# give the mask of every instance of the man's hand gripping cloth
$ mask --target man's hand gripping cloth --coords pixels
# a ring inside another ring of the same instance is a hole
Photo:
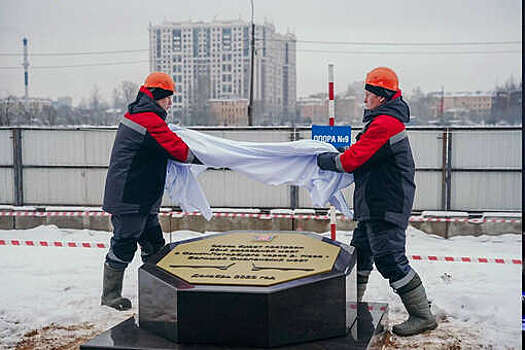
[[[189,147],[196,157],[202,161],[203,165],[187,164],[169,160],[167,169],[166,190],[173,202],[187,212],[198,210],[207,220],[211,220],[212,214],[209,203],[196,178],[203,171],[207,168],[228,168],[243,174],[248,177],[269,185],[280,185],[284,184],[301,186],[307,190],[315,207],[322,207],[328,202],[332,204],[347,217],[351,218],[352,214],[349,208],[341,190],[353,183],[353,175],[349,173],[338,173],[321,170],[316,164],[316,154],[331,151],[336,151],[335,147],[327,143],[310,140],[304,140],[289,142],[269,143],[239,142],[212,136],[193,130],[183,128],[169,124],[169,126]]]

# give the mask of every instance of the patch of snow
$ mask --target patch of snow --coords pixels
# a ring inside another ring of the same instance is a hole
[[[64,326],[89,324],[94,326],[95,333],[100,333],[137,313],[137,270],[141,264],[139,252],[126,271],[123,291],[123,295],[131,298],[133,305],[131,310],[123,312],[100,306],[103,264],[107,249],[91,248],[0,246],[0,278],[3,282],[0,286],[0,348],[11,349],[30,331],[52,325]],[[521,349],[521,265],[417,261],[410,261],[412,267],[420,274],[432,304],[433,312],[440,318],[440,325],[436,330],[408,338],[392,337],[387,349],[422,348],[428,349],[457,348]],[[521,235],[484,236],[479,237],[459,236],[448,239],[426,234],[409,226],[407,233],[407,254],[511,258],[521,258]],[[0,230],[0,239],[93,242],[109,243],[110,233],[101,231],[60,229],[55,226],[42,226],[26,230]],[[398,296],[390,288],[378,272],[374,270],[364,300],[389,302],[390,308],[389,317],[391,323],[402,322],[407,316]],[[164,234],[167,241],[177,241],[203,235],[192,231],[178,231]],[[345,243],[350,243],[352,232],[337,231],[337,239]],[[65,343],[70,340],[67,334],[63,338]]]
[[[272,209],[271,211],[270,209],[270,214],[284,214],[289,215],[293,214],[293,210],[289,209]]]
[[[421,215],[423,217],[467,217],[470,215],[466,212],[456,211],[423,211]]]
[[[482,214],[482,218],[520,218],[522,217],[522,213],[518,212],[485,212]]]
[[[212,212],[217,213],[224,213],[222,212],[230,213],[228,212],[235,213],[260,213],[261,211],[260,209],[244,208],[212,208]]]
[[[297,209],[293,210],[293,213],[299,215],[315,215],[315,209]]]

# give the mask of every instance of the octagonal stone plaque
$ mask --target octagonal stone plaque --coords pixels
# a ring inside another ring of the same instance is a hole
[[[200,240],[178,245],[168,254],[158,262],[157,266],[174,275],[192,284],[218,284],[267,286],[330,271],[340,251],[339,247],[308,236],[291,233],[262,234],[258,233],[233,233],[225,235],[206,238]]]
[[[357,258],[354,248],[312,233],[302,232],[267,232],[239,231],[199,237],[168,244],[139,269],[139,305],[138,316],[140,328],[154,333],[177,343],[222,345],[227,346],[274,347],[347,335],[356,319],[356,310],[348,307],[349,303],[356,301],[356,272],[354,268]]]

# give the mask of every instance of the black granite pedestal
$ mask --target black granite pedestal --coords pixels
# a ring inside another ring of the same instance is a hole
[[[277,348],[284,350],[319,350],[323,349],[332,350],[378,350],[383,347],[388,321],[388,304],[374,303],[363,303],[353,304],[348,303],[347,311],[351,313],[357,311],[357,318],[350,330],[345,336],[304,343],[285,346]],[[253,347],[240,347],[199,344],[184,344],[172,342],[162,337],[147,331],[137,326],[134,318],[132,317],[80,346],[81,350],[109,349],[132,350],[194,350],[198,349],[207,350],[242,350],[253,349]]]
[[[180,244],[193,244],[208,237],[168,244],[152,261],[145,264],[139,269],[139,323],[140,327],[174,342],[238,346],[248,346],[268,348],[346,335],[357,315],[345,312],[347,302],[355,302],[356,275],[355,268],[357,257],[354,248],[315,234],[307,233],[287,232],[300,239],[314,240],[315,244],[326,244],[340,247],[331,269],[327,272],[266,286],[240,285],[192,284],[159,267],[157,263]],[[225,238],[247,233],[243,232],[223,233]]]
[[[356,253],[353,247],[310,233],[279,233],[283,239],[288,236],[289,241],[314,240],[315,252],[322,252],[328,243],[333,258],[327,268],[317,273],[312,273],[267,285],[191,283],[187,277],[181,278],[178,274],[164,268],[166,259],[184,255],[186,247],[203,246],[199,241],[207,239],[211,236],[168,244],[153,259],[139,268],[139,303],[138,322],[130,318],[82,346],[81,349],[240,349],[262,348],[303,349],[373,349],[376,343],[380,343],[385,331],[388,310],[386,304],[376,304],[356,303]],[[203,271],[202,267],[217,269],[213,276],[224,276],[232,261],[225,261],[226,265],[213,262],[202,264],[192,262],[190,267],[196,271]],[[264,268],[275,270],[311,270],[312,265],[279,265]],[[222,241],[221,236],[233,236],[231,232],[212,236]],[[316,255],[320,260],[329,259],[329,252],[322,256]],[[169,265],[179,269],[181,264]],[[265,265],[259,265],[257,272]]]

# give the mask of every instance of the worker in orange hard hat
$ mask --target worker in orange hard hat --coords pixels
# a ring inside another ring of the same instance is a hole
[[[409,263],[405,253],[406,232],[415,194],[415,166],[405,125],[410,119],[409,107],[402,98],[397,75],[391,68],[380,67],[374,69],[367,74],[365,84],[365,108],[363,121],[366,125],[356,138],[356,142],[343,153],[333,152],[320,153],[317,157],[317,163],[322,170],[353,173],[355,182],[354,201],[354,217],[358,222],[351,243],[357,250],[357,297],[360,302],[365,292],[369,276],[374,264],[383,277],[389,280],[391,286],[400,296],[409,314],[409,319],[401,324],[393,326],[393,333],[406,336],[420,333],[438,327],[435,318],[431,312],[425,290],[419,276]]]
[[[170,75],[160,72],[153,72],[147,76],[144,85],[140,87],[136,100],[128,106],[128,111],[121,120],[112,149],[109,167],[106,179],[103,209],[112,214],[111,219],[113,230],[109,252],[107,253],[104,266],[103,288],[101,303],[119,310],[131,309],[131,301],[121,296],[122,285],[124,270],[134,257],[138,243],[141,248],[142,261],[146,262],[166,244],[158,218],[158,212],[164,190],[168,158],[181,162],[202,164],[193,154],[184,141],[169,129],[165,121],[168,111],[172,104],[171,97],[175,91],[175,84]]]

